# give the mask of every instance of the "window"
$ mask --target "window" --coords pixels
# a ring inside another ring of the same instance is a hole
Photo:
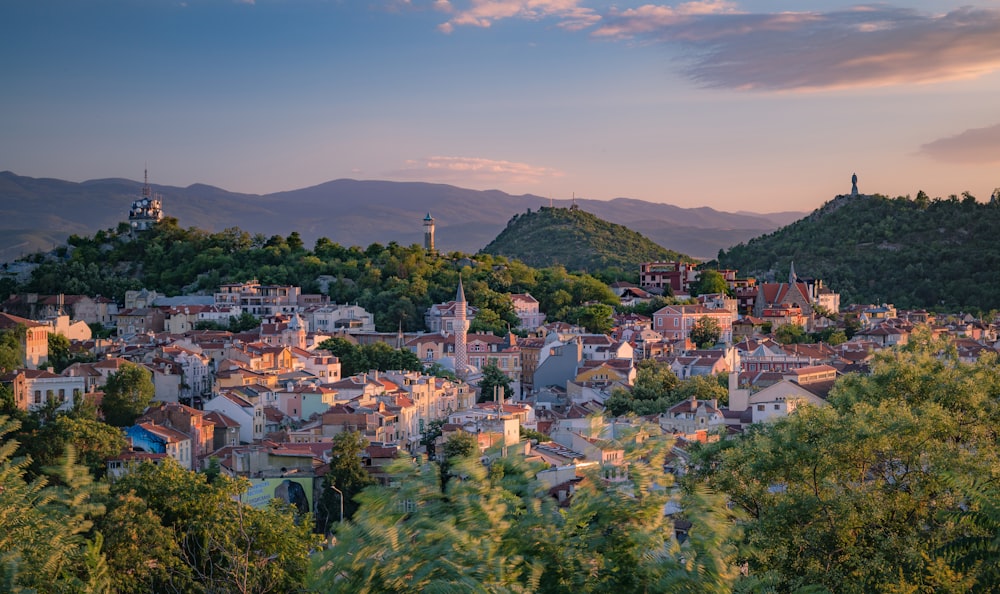
[[[761,404],[762,405],[758,405],[757,408],[758,411],[764,411],[765,409],[765,405]]]
[[[40,404],[41,402],[41,391],[39,390],[35,390],[34,393],[34,403],[36,404]]]
[[[780,410],[780,404],[774,404],[774,410]]]
[[[65,389],[59,389],[58,392],[59,396],[59,400],[62,402],[66,402],[66,398]]]

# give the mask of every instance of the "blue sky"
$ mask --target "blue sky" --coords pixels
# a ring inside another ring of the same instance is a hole
[[[948,1],[866,4],[824,1],[593,2],[586,0],[6,0],[0,7],[0,167],[22,175],[78,180],[108,177],[140,178],[147,163],[152,183],[184,186],[202,182],[238,192],[263,193],[299,188],[339,178],[427,181],[557,198],[630,198],[735,211],[809,210],[850,188],[850,175],[857,172],[861,192],[942,196],[969,191],[984,201],[1000,183],[1000,0],[963,4]]]

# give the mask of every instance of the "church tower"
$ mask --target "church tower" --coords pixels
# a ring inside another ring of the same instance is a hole
[[[435,253],[435,221],[428,212],[426,216],[423,220],[424,234],[424,248],[429,253]]]
[[[467,318],[467,305],[462,282],[460,275],[456,298],[456,305],[454,310],[455,316],[453,328],[455,332],[455,373],[460,379],[464,379],[468,366],[467,334],[470,324]]]
[[[307,334],[306,325],[304,321],[301,317],[298,312],[295,312],[282,333],[282,343],[287,346],[296,348],[305,349],[307,345]]]

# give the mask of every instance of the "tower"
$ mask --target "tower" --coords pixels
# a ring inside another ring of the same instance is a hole
[[[856,173],[852,175],[852,186],[851,195],[853,196],[857,196],[859,195],[859,191],[857,185],[857,178],[858,180]]]
[[[467,334],[470,325],[467,319],[467,305],[462,282],[460,275],[456,298],[455,317],[453,328],[455,332],[455,373],[460,379],[464,379],[468,367]]]
[[[424,234],[424,247],[427,252],[432,253],[435,251],[435,245],[434,241],[435,231],[435,221],[428,212],[426,216],[423,220]]]
[[[162,203],[160,197],[152,193],[148,181],[148,169],[144,173],[144,184],[139,198],[133,201],[129,213],[129,221],[132,233],[143,231],[150,229],[159,221],[163,218]]]
[[[793,260],[790,264],[790,269],[788,283],[791,286],[796,284],[798,280],[794,268],[794,263]]]

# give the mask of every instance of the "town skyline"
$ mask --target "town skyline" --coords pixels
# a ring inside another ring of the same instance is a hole
[[[116,177],[132,178],[147,164],[153,183],[180,186],[203,183],[240,193],[267,194],[343,179],[421,181],[561,199],[625,197],[686,207],[707,206],[725,211],[809,211],[850,188],[850,176],[857,173],[861,193],[945,196],[969,191],[984,202],[999,183],[994,174],[1000,157],[1000,122],[993,103],[1000,88],[1000,3],[990,0],[962,7],[942,0],[872,5],[827,1],[810,4],[808,12],[792,2],[599,3],[581,0],[324,2],[126,0],[98,5],[53,0],[0,7],[0,59],[12,88],[0,101],[0,167],[23,175],[80,181]]]

